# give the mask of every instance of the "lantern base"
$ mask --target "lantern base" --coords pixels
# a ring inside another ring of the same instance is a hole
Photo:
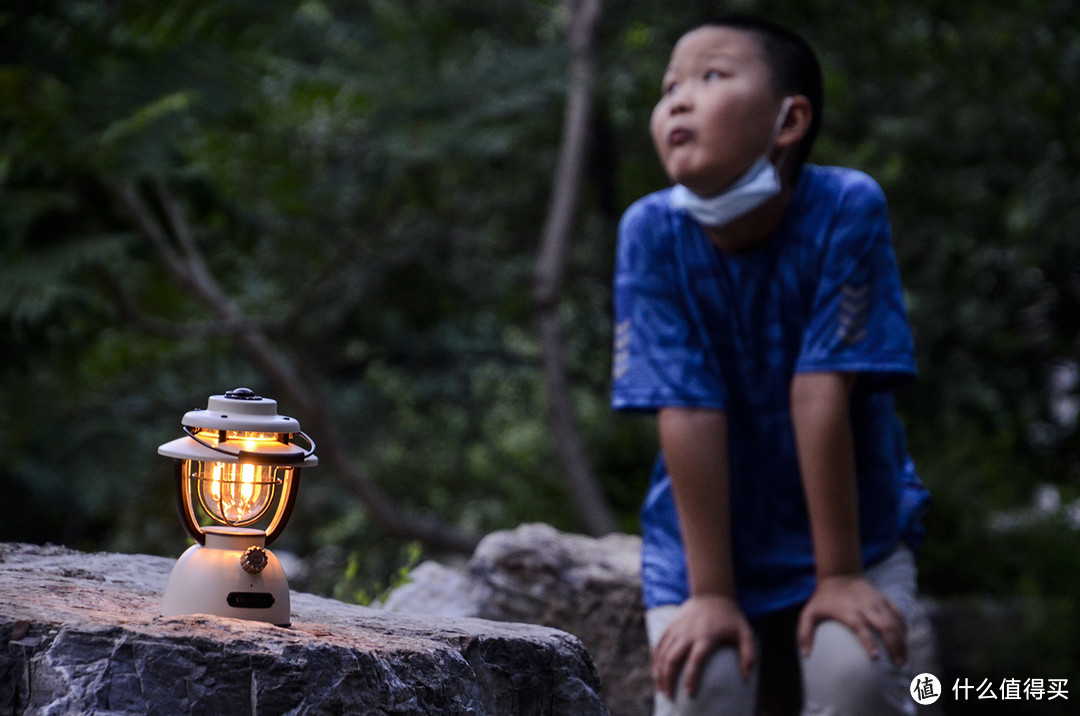
[[[265,550],[266,566],[253,575],[240,565],[245,552],[252,547],[264,548],[266,534],[260,530],[231,527],[206,527],[206,544],[189,547],[178,560],[169,577],[162,607],[162,616],[205,614],[265,622],[286,627],[291,623],[291,607],[289,590],[285,573],[274,553]]]

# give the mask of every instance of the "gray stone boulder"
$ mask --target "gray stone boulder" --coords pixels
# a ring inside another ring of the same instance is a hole
[[[652,691],[643,607],[640,600],[640,537],[618,534],[595,538],[559,532],[548,525],[533,524],[486,536],[463,569],[457,570],[429,561],[418,566],[410,573],[410,581],[390,594],[381,606],[396,611],[533,623],[564,630],[580,638],[593,657],[600,674],[606,706],[613,716],[646,716],[651,713]],[[925,603],[912,627],[909,656],[916,671],[939,672],[933,628]],[[774,669],[767,678],[764,672],[758,714],[788,713],[790,705],[785,694],[798,693],[798,674]],[[939,706],[920,709],[920,716],[935,716],[940,713]]]
[[[294,591],[291,628],[202,615],[164,618],[159,616],[162,593],[174,560],[143,555],[89,554],[58,547],[0,543],[0,714],[464,714],[497,716],[519,714],[582,716],[607,713],[599,695],[599,680],[592,660],[578,639],[562,631],[532,625],[499,623],[480,619],[419,616],[378,611]]]
[[[528,524],[514,530],[493,533],[484,538],[462,571],[427,561],[411,571],[408,582],[391,593],[381,605],[386,610],[454,617],[472,617],[511,622],[523,622],[553,627],[578,636],[592,656],[601,677],[607,707],[613,716],[646,716],[651,713],[651,680],[643,608],[640,598],[640,538],[620,533],[598,538],[564,533],[544,524]]]

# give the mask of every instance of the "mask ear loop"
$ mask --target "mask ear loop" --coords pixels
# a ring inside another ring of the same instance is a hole
[[[782,130],[788,114],[795,98],[792,96],[785,97],[775,123],[771,138],[766,151],[766,156],[771,155]],[[791,147],[787,147],[782,153],[775,165],[777,171],[782,173],[782,170],[791,152]]]

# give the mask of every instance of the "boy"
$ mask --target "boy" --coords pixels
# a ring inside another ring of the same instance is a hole
[[[914,551],[921,536],[919,517],[928,499],[908,457],[890,388],[915,373],[913,350],[883,196],[873,179],[853,170],[803,165],[822,120],[822,83],[819,63],[805,40],[787,30],[756,18],[728,17],[687,32],[674,47],[650,126],[659,159],[676,186],[644,197],[627,210],[620,225],[615,284],[614,408],[655,411],[661,450],[643,509],[643,584],[659,714],[753,714],[761,662],[771,663],[774,644],[798,644],[803,714],[881,714],[914,712],[906,672],[906,621],[915,601]]]

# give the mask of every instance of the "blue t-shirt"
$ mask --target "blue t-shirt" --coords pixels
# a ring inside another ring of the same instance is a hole
[[[619,410],[654,410],[668,406],[716,409],[728,414],[731,473],[731,523],[736,585],[742,609],[752,618],[808,599],[814,588],[814,556],[798,463],[789,400],[792,376],[800,372],[858,372],[851,402],[855,446],[860,529],[864,565],[869,566],[886,557],[902,540],[917,548],[922,533],[919,519],[928,499],[907,452],[903,429],[895,412],[892,385],[915,375],[914,344],[907,318],[883,192],[871,178],[854,170],[806,165],[782,223],[766,245],[751,252],[735,254],[719,250],[686,212],[669,207],[670,188],[644,197],[627,210],[620,223],[615,276],[615,320],[612,405]],[[644,599],[647,607],[681,603],[689,596],[684,552],[669,478],[661,455],[656,462],[642,514]]]

